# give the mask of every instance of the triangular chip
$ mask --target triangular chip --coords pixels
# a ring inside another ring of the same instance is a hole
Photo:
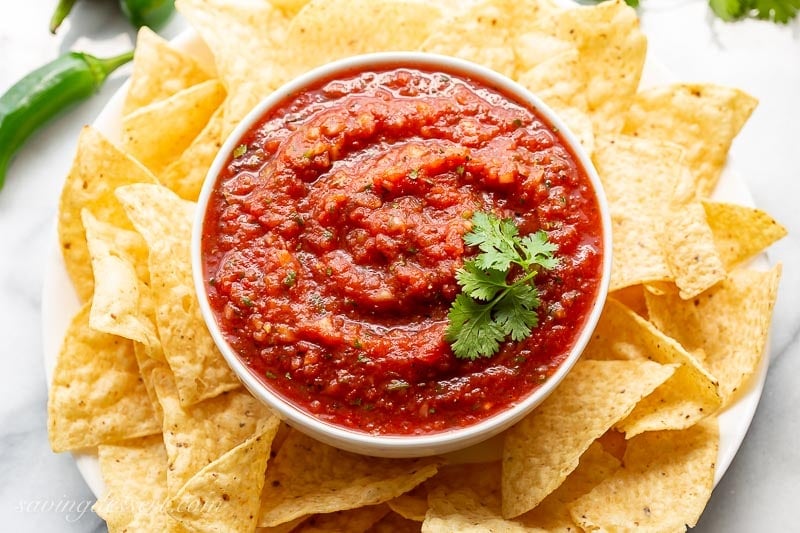
[[[131,340],[96,331],[89,327],[90,303],[86,303],[73,318],[66,332],[55,367],[48,402],[48,434],[53,451],[62,452],[158,433],[159,428],[144,385],[141,380]]]
[[[122,129],[124,147],[155,174],[160,175],[165,168],[179,157],[202,131],[225,97],[225,90],[218,80],[209,80],[176,93],[165,99],[140,108],[123,118]],[[165,124],[169,127],[157,127],[156,124]]]
[[[174,495],[192,476],[212,462],[256,433],[258,426],[275,418],[268,408],[243,390],[231,391],[188,407],[181,406],[171,374],[162,370],[155,370],[152,377],[159,401],[163,409],[164,439],[170,466],[167,480],[170,494]]]
[[[419,533],[421,530],[419,522],[405,518],[394,512],[390,512],[366,531],[369,533]]]
[[[764,251],[768,246],[787,235],[787,229],[766,213],[756,208],[727,203],[703,200],[703,205],[712,234],[723,263],[728,270]]]
[[[201,316],[192,278],[190,254],[191,232],[195,205],[180,198],[164,187],[151,185],[134,185],[117,189],[117,196],[123,205],[128,216],[148,244],[151,284],[156,300],[156,322],[165,357],[175,377],[182,404],[189,405],[241,386],[218,350]]]
[[[88,126],[83,129],[79,138],[77,151],[72,168],[63,186],[59,206],[58,233],[66,268],[80,299],[84,302],[92,296],[93,282],[90,259],[80,215],[82,209],[88,208],[97,219],[125,229],[134,229],[114,195],[114,191],[118,186],[136,183],[157,183],[156,178],[143,166],[108,140],[100,132]]]
[[[630,413],[638,402],[674,373],[676,365],[662,365],[649,361],[587,361],[579,361],[557,389],[533,412],[507,432],[503,452],[503,516],[510,518],[518,516],[532,509],[559,486],[578,465],[579,459],[593,441],[605,433],[610,427]]]
[[[644,138],[674,142],[686,149],[687,160],[695,180],[695,190],[699,196],[708,196],[713,192],[725,163],[730,145],[757,105],[757,100],[741,90],[709,84],[674,84],[646,89],[638,93],[629,105],[622,109],[626,114],[624,132]]]
[[[99,498],[92,510],[107,522],[109,533],[120,533],[140,531],[172,533],[182,533],[186,530],[166,513],[164,507],[167,499],[166,482],[167,461],[163,443],[160,434],[132,440],[120,444],[100,446],[98,450],[100,468],[107,492]]]
[[[402,460],[367,457],[343,451],[321,443],[294,430],[286,439],[267,471],[267,480],[262,497],[260,526],[273,526],[308,514],[327,513],[381,503],[403,494],[436,473],[440,460],[436,458],[426,458]]]
[[[392,511],[407,519],[418,521],[423,521],[428,508],[427,497],[428,493],[427,486],[423,483],[412,490],[387,502]]]
[[[138,32],[133,62],[133,67],[128,90],[123,106],[122,115],[127,115],[139,108],[146,106],[154,102],[165,99],[178,92],[209,79],[209,75],[193,58],[174,48],[165,40],[144,25]]]
[[[364,532],[390,512],[389,507],[385,504],[361,507],[354,509],[312,516],[294,531],[298,533],[317,533]]]
[[[726,280],[691,300],[682,300],[674,290],[666,291],[659,295],[647,290],[645,294],[649,314],[653,322],[659,329],[677,340],[689,351],[702,351],[705,355],[704,364],[710,373],[717,378],[724,406],[731,402],[735,394],[755,371],[763,355],[782,267],[778,266],[769,271],[743,270],[733,270]]]
[[[719,437],[716,419],[709,419],[683,431],[665,431],[644,433],[630,441],[624,459],[624,467],[571,505],[571,514],[576,523],[588,531],[683,531],[686,525],[691,527],[695,525],[710,496],[713,484]]]
[[[203,468],[183,486],[169,503],[168,511],[171,516],[181,522],[183,526],[192,531],[253,531],[256,526],[261,493],[265,479],[264,474],[268,462],[271,443],[277,431],[280,421],[276,416],[260,421],[254,434],[246,440]]]

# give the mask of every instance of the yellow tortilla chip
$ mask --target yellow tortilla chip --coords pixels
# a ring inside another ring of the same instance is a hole
[[[757,105],[757,100],[741,90],[709,84],[675,84],[655,87],[639,92],[629,106],[622,109],[626,114],[624,132],[643,138],[671,141],[678,144],[686,150],[687,160],[695,180],[695,190],[700,197],[708,196],[713,192],[725,163],[730,145]]]
[[[276,416],[260,420],[255,433],[246,440],[198,472],[183,486],[169,503],[168,511],[171,516],[181,522],[190,531],[253,531],[256,526],[261,493],[265,479],[264,474],[269,456],[270,447],[280,422]]]
[[[418,533],[422,530],[420,522],[405,518],[394,512],[390,512],[366,531],[369,533]]]
[[[690,351],[702,351],[705,355],[704,365],[719,382],[719,390],[723,400],[723,406],[729,404],[736,393],[756,370],[764,351],[781,271],[781,267],[777,266],[770,271],[735,270],[730,273],[727,279],[692,300],[682,300],[674,290],[658,295],[646,291],[645,295],[651,321],[662,331],[674,338]]]
[[[216,347],[201,316],[192,278],[190,255],[191,230],[195,205],[180,198],[164,187],[151,185],[133,185],[117,189],[117,195],[131,221],[148,244],[150,273],[156,309],[156,322],[165,357],[174,375],[183,405],[190,405],[241,386]]]
[[[294,530],[298,533],[335,533],[346,532],[357,533],[366,531],[391,511],[386,504],[380,504],[326,514],[314,515],[304,522],[301,526]]]
[[[644,287],[641,285],[633,285],[620,290],[615,291],[609,294],[614,299],[635,312],[640,316],[647,318],[647,312],[646,303],[644,297]]]
[[[349,453],[318,442],[294,430],[288,436],[267,471],[267,481],[263,493],[259,526],[273,526],[308,514],[327,513],[381,503],[396,497],[408,491],[436,473],[440,460],[436,458],[426,458],[403,460],[375,458]]]
[[[533,412],[507,432],[503,450],[502,495],[502,515],[507,518],[516,517],[534,508],[548,495],[555,490],[578,465],[579,459],[593,441],[605,433],[610,427],[630,413],[638,402],[674,373],[676,365],[662,365],[649,361],[597,361],[585,360],[577,363],[557,389]]]
[[[91,259],[95,288],[89,320],[90,326],[95,330],[116,335],[151,346],[159,343],[154,324],[140,310],[140,288],[147,290],[136,271],[135,264],[146,264],[147,248],[141,236],[134,231],[124,230],[97,220],[89,211],[84,209],[82,213],[82,222],[86,230],[86,238]]]
[[[164,414],[163,423],[164,442],[166,447],[170,467],[167,480],[170,494],[174,495],[196,473],[255,434],[259,425],[275,418],[268,408],[243,390],[226,392],[218,396],[188,407],[182,406],[171,374],[163,369],[155,369],[152,375],[155,389]]]
[[[588,80],[577,48],[572,47],[561,53],[553,56],[535,66],[529,70],[518,74],[517,81],[541,98],[549,105],[557,109],[563,107],[574,108],[586,112],[589,106],[586,99]]]
[[[207,173],[222,144],[223,126],[223,107],[219,107],[213,114],[204,128],[183,153],[160,173],[160,178],[163,184],[185,200],[196,201],[198,197]]]
[[[610,290],[613,291],[650,281],[660,281],[672,278],[663,248],[661,235],[668,223],[669,208],[672,204],[684,176],[685,169],[681,163],[682,151],[678,146],[624,136],[597,136],[593,160],[601,179],[609,204],[612,226],[613,248]]]
[[[167,499],[166,484],[167,460],[160,434],[124,442],[118,445],[104,445],[99,447],[98,452],[100,467],[107,492],[99,498],[92,509],[107,522],[109,533],[119,533],[141,531],[156,531],[168,533],[181,533],[187,531],[164,511],[164,505]]]
[[[726,272],[716,246],[712,232],[707,222],[704,208],[697,202],[691,202],[685,205],[676,206],[669,215],[668,226],[662,233],[667,261],[673,279],[680,290],[680,296],[685,299],[692,298],[725,278]]]
[[[282,10],[286,15],[290,17],[296,15],[309,0],[268,0],[272,5]]]
[[[56,453],[158,433],[159,428],[138,369],[131,340],[96,331],[89,327],[90,303],[86,303],[73,318],[65,335],[53,374],[48,403],[48,431],[51,447]]]
[[[588,156],[591,157],[594,151],[595,143],[595,139],[593,127],[591,119],[586,113],[574,107],[564,107],[556,106],[554,110],[564,122],[580,143]]]
[[[675,364],[680,365],[672,376],[641,401],[627,417],[616,425],[629,438],[644,431],[667,429],[683,429],[712,414],[720,408],[721,402],[716,379],[707,372],[699,361],[676,341],[660,331],[652,324],[613,298],[609,298],[597,327],[584,354],[584,358],[605,360],[620,359],[639,360],[648,359],[664,364]]]
[[[124,147],[155,174],[159,176],[167,166],[177,160],[179,156],[201,132],[225,97],[225,90],[218,80],[209,80],[183,90],[165,99],[136,110],[123,118],[122,129]],[[154,126],[158,124],[169,125],[160,127]]]
[[[710,496],[713,484],[719,437],[716,419],[708,419],[690,428],[680,431],[649,432],[632,439],[629,443],[622,468],[572,504],[570,509],[574,521],[587,531],[683,531],[687,525],[694,527]]]
[[[586,95],[589,111],[597,132],[616,133],[622,130],[626,113],[637,90],[644,65],[647,43],[646,38],[639,28],[639,21],[634,9],[626,5],[623,0],[611,0],[592,6],[583,6],[567,10],[557,16],[552,27],[555,36],[575,44],[580,52],[580,62],[589,80]]]
[[[218,73],[228,95],[224,105],[224,119],[221,138],[226,137],[239,121],[259,102],[288,79],[280,60],[284,53],[293,58],[300,49],[290,47],[286,40],[286,32],[289,22],[283,12],[267,2],[249,2],[245,0],[176,0],[176,7],[192,24],[212,51]]]
[[[126,116],[139,108],[144,107],[154,102],[165,99],[185,89],[209,79],[208,73],[192,58],[170,46],[168,42],[160,37],[145,25],[138,32],[133,62],[133,67],[128,90],[123,106],[122,115]]]
[[[703,200],[702,204],[719,254],[726,269],[730,270],[735,266],[760,253],[773,243],[787,235],[787,229],[766,213],[756,208],[727,203]]]
[[[620,466],[620,461],[605,451],[600,443],[595,441],[581,457],[578,466],[553,493],[548,496],[534,509],[523,515],[518,519],[529,528],[535,527],[553,533],[574,533],[577,528],[570,514],[568,505],[591,490],[602,481],[614,473]]]
[[[428,492],[426,484],[421,484],[410,491],[387,502],[392,511],[407,519],[418,521],[423,521],[428,508],[427,498]]]
[[[441,10],[431,3],[405,0],[311,0],[291,22],[284,47],[291,59],[287,59],[290,77],[337,59],[368,52],[411,50],[418,49],[431,33],[442,16]]]
[[[432,14],[439,23],[432,27],[426,25],[422,29],[427,37],[420,47],[421,51],[457,57],[483,65],[509,77],[513,77],[515,72],[515,54],[511,44],[512,39],[510,27],[513,20],[509,0],[483,0],[472,5],[451,17],[445,18]]]
[[[95,129],[88,126],[82,130],[72,168],[63,186],[59,204],[58,235],[66,268],[81,301],[89,300],[93,292],[93,282],[90,257],[80,216],[82,209],[87,208],[100,220],[125,229],[133,229],[122,208],[114,196],[115,187],[135,183],[157,183],[156,179],[145,167],[118,148]]]
[[[163,427],[163,411],[156,392],[154,382],[153,373],[155,369],[160,368],[167,372],[170,372],[168,366],[164,360],[151,357],[153,351],[151,347],[134,341],[134,354],[139,368],[139,372],[158,423],[159,427]]]

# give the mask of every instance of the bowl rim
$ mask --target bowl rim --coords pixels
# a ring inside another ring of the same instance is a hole
[[[599,320],[608,293],[612,256],[611,223],[608,203],[598,174],[588,154],[562,118],[532,92],[513,80],[484,66],[459,58],[423,52],[378,52],[348,57],[315,68],[289,81],[263,99],[240,121],[219,149],[207,173],[196,205],[191,238],[191,261],[194,286],[203,319],[217,347],[238,378],[253,395],[275,411],[292,426],[327,444],[353,452],[385,457],[414,457],[441,454],[465,448],[493,437],[523,418],[550,395],[576,363],[588,343]],[[272,108],[304,89],[324,79],[334,79],[336,75],[380,68],[400,68],[405,67],[427,70],[468,77],[495,89],[508,98],[532,107],[558,135],[584,170],[593,188],[599,210],[603,241],[602,270],[594,303],[568,355],[551,376],[539,387],[507,408],[475,424],[434,433],[417,435],[381,435],[362,432],[321,420],[271,390],[244,363],[225,339],[209,303],[203,272],[201,240],[209,201],[220,173],[242,137]]]

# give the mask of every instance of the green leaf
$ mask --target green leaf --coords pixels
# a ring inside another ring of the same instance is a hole
[[[463,294],[459,294],[456,299],[448,315],[450,325],[446,332],[446,339],[451,342],[452,350],[458,358],[473,360],[479,357],[486,357],[490,356],[498,351],[500,343],[506,335],[499,326],[491,320],[492,304],[480,304]]]
[[[709,0],[709,5],[712,11],[721,19],[727,21],[733,21],[742,17],[745,13],[745,3],[741,0]]]
[[[519,284],[511,287],[509,293],[496,304],[494,315],[495,321],[505,334],[510,336],[513,341],[517,342],[526,338],[530,335],[532,329],[538,325],[538,315],[536,311],[540,303],[537,290],[532,286],[525,284]]]
[[[764,20],[770,20],[779,23],[787,23],[795,18],[800,10],[800,0],[749,0],[750,3],[747,7],[752,9],[756,18]],[[748,2],[748,0],[743,0],[743,2]]]
[[[558,249],[557,245],[548,241],[548,237],[546,233],[540,230],[534,234],[528,235],[522,238],[520,242],[525,258],[525,264],[530,265],[537,264],[543,268],[549,270],[556,268],[558,261],[553,255]]]
[[[508,286],[505,281],[506,276],[505,272],[493,269],[483,270],[476,265],[474,261],[467,261],[462,269],[456,272],[456,278],[458,282],[463,288],[464,293],[475,299],[486,301],[492,300],[500,291],[506,289]]]

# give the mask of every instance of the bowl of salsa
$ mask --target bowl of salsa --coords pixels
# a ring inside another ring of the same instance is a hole
[[[363,55],[328,64],[289,82],[262,101],[230,135],[211,166],[198,202],[192,245],[194,279],[204,319],[220,351],[246,387],[293,426],[326,443],[355,452],[392,458],[444,453],[472,445],[499,433],[526,415],[552,391],[578,359],[600,316],[607,292],[611,260],[609,212],[600,182],[589,157],[558,115],[527,90],[502,75],[464,60],[413,51]]]

